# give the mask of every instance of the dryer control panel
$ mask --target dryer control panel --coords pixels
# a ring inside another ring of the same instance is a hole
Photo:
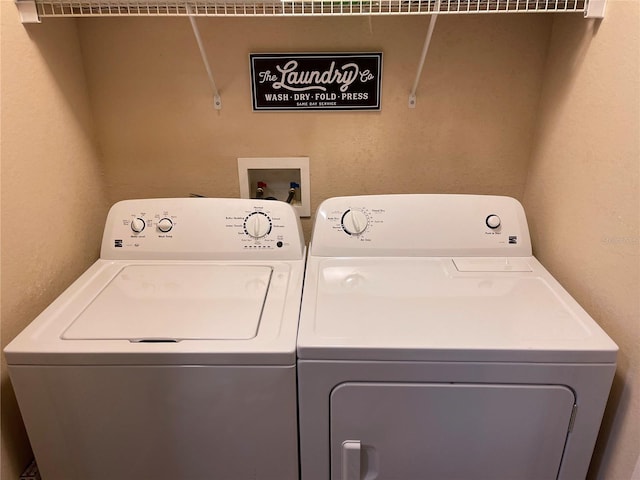
[[[299,218],[291,205],[276,201],[240,199],[194,198],[152,199],[128,200],[116,203],[109,212],[103,237],[101,259],[165,259],[194,260],[221,259],[225,260],[262,259],[296,260],[304,257],[304,241]]]
[[[524,210],[518,201],[510,197],[474,195],[416,194],[412,195],[375,195],[331,198],[321,204],[316,216],[311,244],[311,255],[325,256],[531,256],[530,238]]]

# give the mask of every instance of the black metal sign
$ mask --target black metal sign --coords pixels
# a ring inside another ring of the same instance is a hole
[[[253,108],[255,111],[294,110],[379,110],[382,69],[382,53],[344,53],[316,54],[250,54]]]

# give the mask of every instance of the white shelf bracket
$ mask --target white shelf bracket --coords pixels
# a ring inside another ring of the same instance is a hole
[[[189,18],[200,53],[206,70],[214,98],[214,108],[217,110],[221,110],[222,106],[220,97],[213,75],[203,43],[191,7],[187,4],[187,10]]]
[[[585,18],[604,18],[605,9],[606,5],[606,0],[588,0],[587,7],[585,11]]]
[[[30,23],[41,23],[37,10],[36,4],[34,0],[19,0],[14,3],[18,9],[21,21],[23,24]]]
[[[427,33],[422,51],[420,60],[417,71],[415,80],[412,87],[409,97],[409,108],[416,108],[416,92],[420,80],[426,57],[428,51],[438,15],[432,13]],[[438,4],[438,11],[439,9],[439,2]]]

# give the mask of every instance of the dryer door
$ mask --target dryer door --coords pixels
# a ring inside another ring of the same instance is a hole
[[[547,385],[425,384],[386,383],[353,383],[343,383],[334,389],[331,398],[331,467],[333,480],[364,480],[481,479],[540,480],[557,478],[575,401],[574,392],[563,386]]]

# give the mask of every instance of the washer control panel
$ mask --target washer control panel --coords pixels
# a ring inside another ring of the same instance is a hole
[[[171,214],[166,210],[159,213],[149,215],[147,211],[132,212],[128,217],[122,219],[122,223],[129,226],[131,233],[131,238],[143,239],[150,235],[157,234],[161,236],[170,232],[173,228],[176,216]]]
[[[273,223],[269,215],[262,211],[254,211],[245,217],[243,224],[244,231],[248,236],[255,239],[259,239],[264,237],[271,233],[273,227]]]
[[[321,204],[316,216],[310,254],[321,256],[526,256],[532,255],[528,228],[523,208],[517,200],[508,197],[477,195],[464,195],[418,194],[414,195],[379,195],[330,198]]]
[[[130,200],[117,203],[111,208],[106,223],[101,252],[102,259],[249,259],[253,258],[289,260],[303,258],[304,243],[300,221],[293,207],[283,202],[262,200],[236,199],[184,198],[180,199],[154,199]]]

